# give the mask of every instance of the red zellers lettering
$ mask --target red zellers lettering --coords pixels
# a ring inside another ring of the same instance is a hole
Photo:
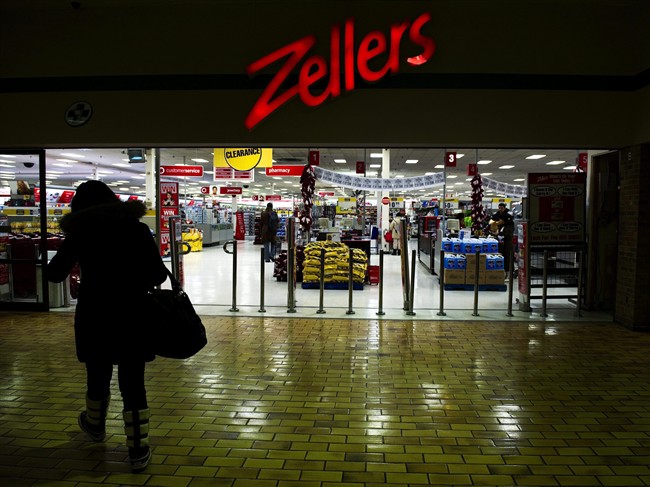
[[[334,98],[341,95],[341,73],[343,69],[343,90],[348,91],[355,89],[355,66],[361,78],[369,83],[376,82],[388,75],[399,73],[399,56],[401,39],[408,30],[409,41],[423,49],[421,53],[406,60],[415,67],[427,62],[435,52],[435,41],[421,33],[422,28],[431,18],[431,13],[423,13],[412,22],[406,21],[391,26],[389,40],[382,31],[371,31],[360,42],[355,56],[354,29],[354,19],[346,20],[343,27],[343,44],[341,41],[341,26],[333,26],[331,30],[329,64],[323,56],[313,55],[305,59],[306,55],[316,43],[315,35],[306,36],[275,51],[254,62],[247,67],[247,72],[251,76],[279,60],[286,58],[282,66],[262,93],[245,120],[245,125],[249,130],[296,95],[308,106],[318,106],[330,97]],[[280,87],[304,58],[298,72],[298,83],[282,92],[278,92]],[[369,66],[371,60],[385,53],[388,53],[386,62],[381,68],[375,71]],[[326,87],[318,94],[313,94],[310,88],[319,81],[329,75],[329,80]],[[341,43],[343,52],[343,68],[341,64]]]

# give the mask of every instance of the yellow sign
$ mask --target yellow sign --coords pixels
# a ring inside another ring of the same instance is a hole
[[[492,204],[495,205],[499,203],[504,203],[507,205],[509,205],[512,201],[512,199],[510,198],[492,198]]]
[[[221,168],[228,167],[240,171],[244,171],[251,170],[257,167],[272,167],[272,149],[267,149],[256,147],[252,148],[215,148],[213,151],[213,162],[214,168]]]

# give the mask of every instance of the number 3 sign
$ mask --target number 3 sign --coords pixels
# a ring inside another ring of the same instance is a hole
[[[457,153],[455,152],[446,152],[445,155],[445,167],[456,167],[456,162],[457,158],[456,157]]]

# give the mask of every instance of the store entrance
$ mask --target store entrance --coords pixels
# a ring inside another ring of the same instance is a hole
[[[20,170],[21,178],[11,178],[3,190],[0,217],[0,310],[46,311],[51,298],[58,292],[63,300],[64,295],[59,286],[47,284],[43,273],[48,257],[48,251],[56,249],[56,239],[48,239],[48,220],[54,211],[41,196],[45,187],[45,150],[6,150],[0,149],[0,165],[12,171]]]

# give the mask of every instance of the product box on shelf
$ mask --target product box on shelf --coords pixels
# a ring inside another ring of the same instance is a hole
[[[465,284],[465,271],[457,269],[445,269],[444,274],[444,280],[445,284]]]
[[[461,254],[456,254],[451,253],[445,254],[444,263],[445,269],[465,269],[465,255]]]
[[[485,273],[485,284],[503,284],[505,279],[505,271],[501,270],[487,270]]]
[[[476,263],[477,255],[475,254],[465,254],[466,264],[466,269],[470,269],[474,271],[476,267]],[[483,270],[487,269],[487,254],[478,254],[479,264],[479,270]]]
[[[465,240],[461,241],[461,251],[466,254],[473,254],[477,252],[482,252],[482,243],[480,239],[470,238]]]
[[[471,285],[475,284],[476,278],[476,273],[474,268],[470,268],[468,267],[465,271],[465,284]],[[488,271],[484,269],[480,269],[478,277],[478,284],[485,284],[486,280],[486,275]]]
[[[483,239],[482,240],[482,252],[485,253],[497,253],[498,251],[498,242],[496,239],[490,238],[485,238]]]
[[[486,268],[489,270],[504,270],[504,257],[500,254],[486,254]]]

